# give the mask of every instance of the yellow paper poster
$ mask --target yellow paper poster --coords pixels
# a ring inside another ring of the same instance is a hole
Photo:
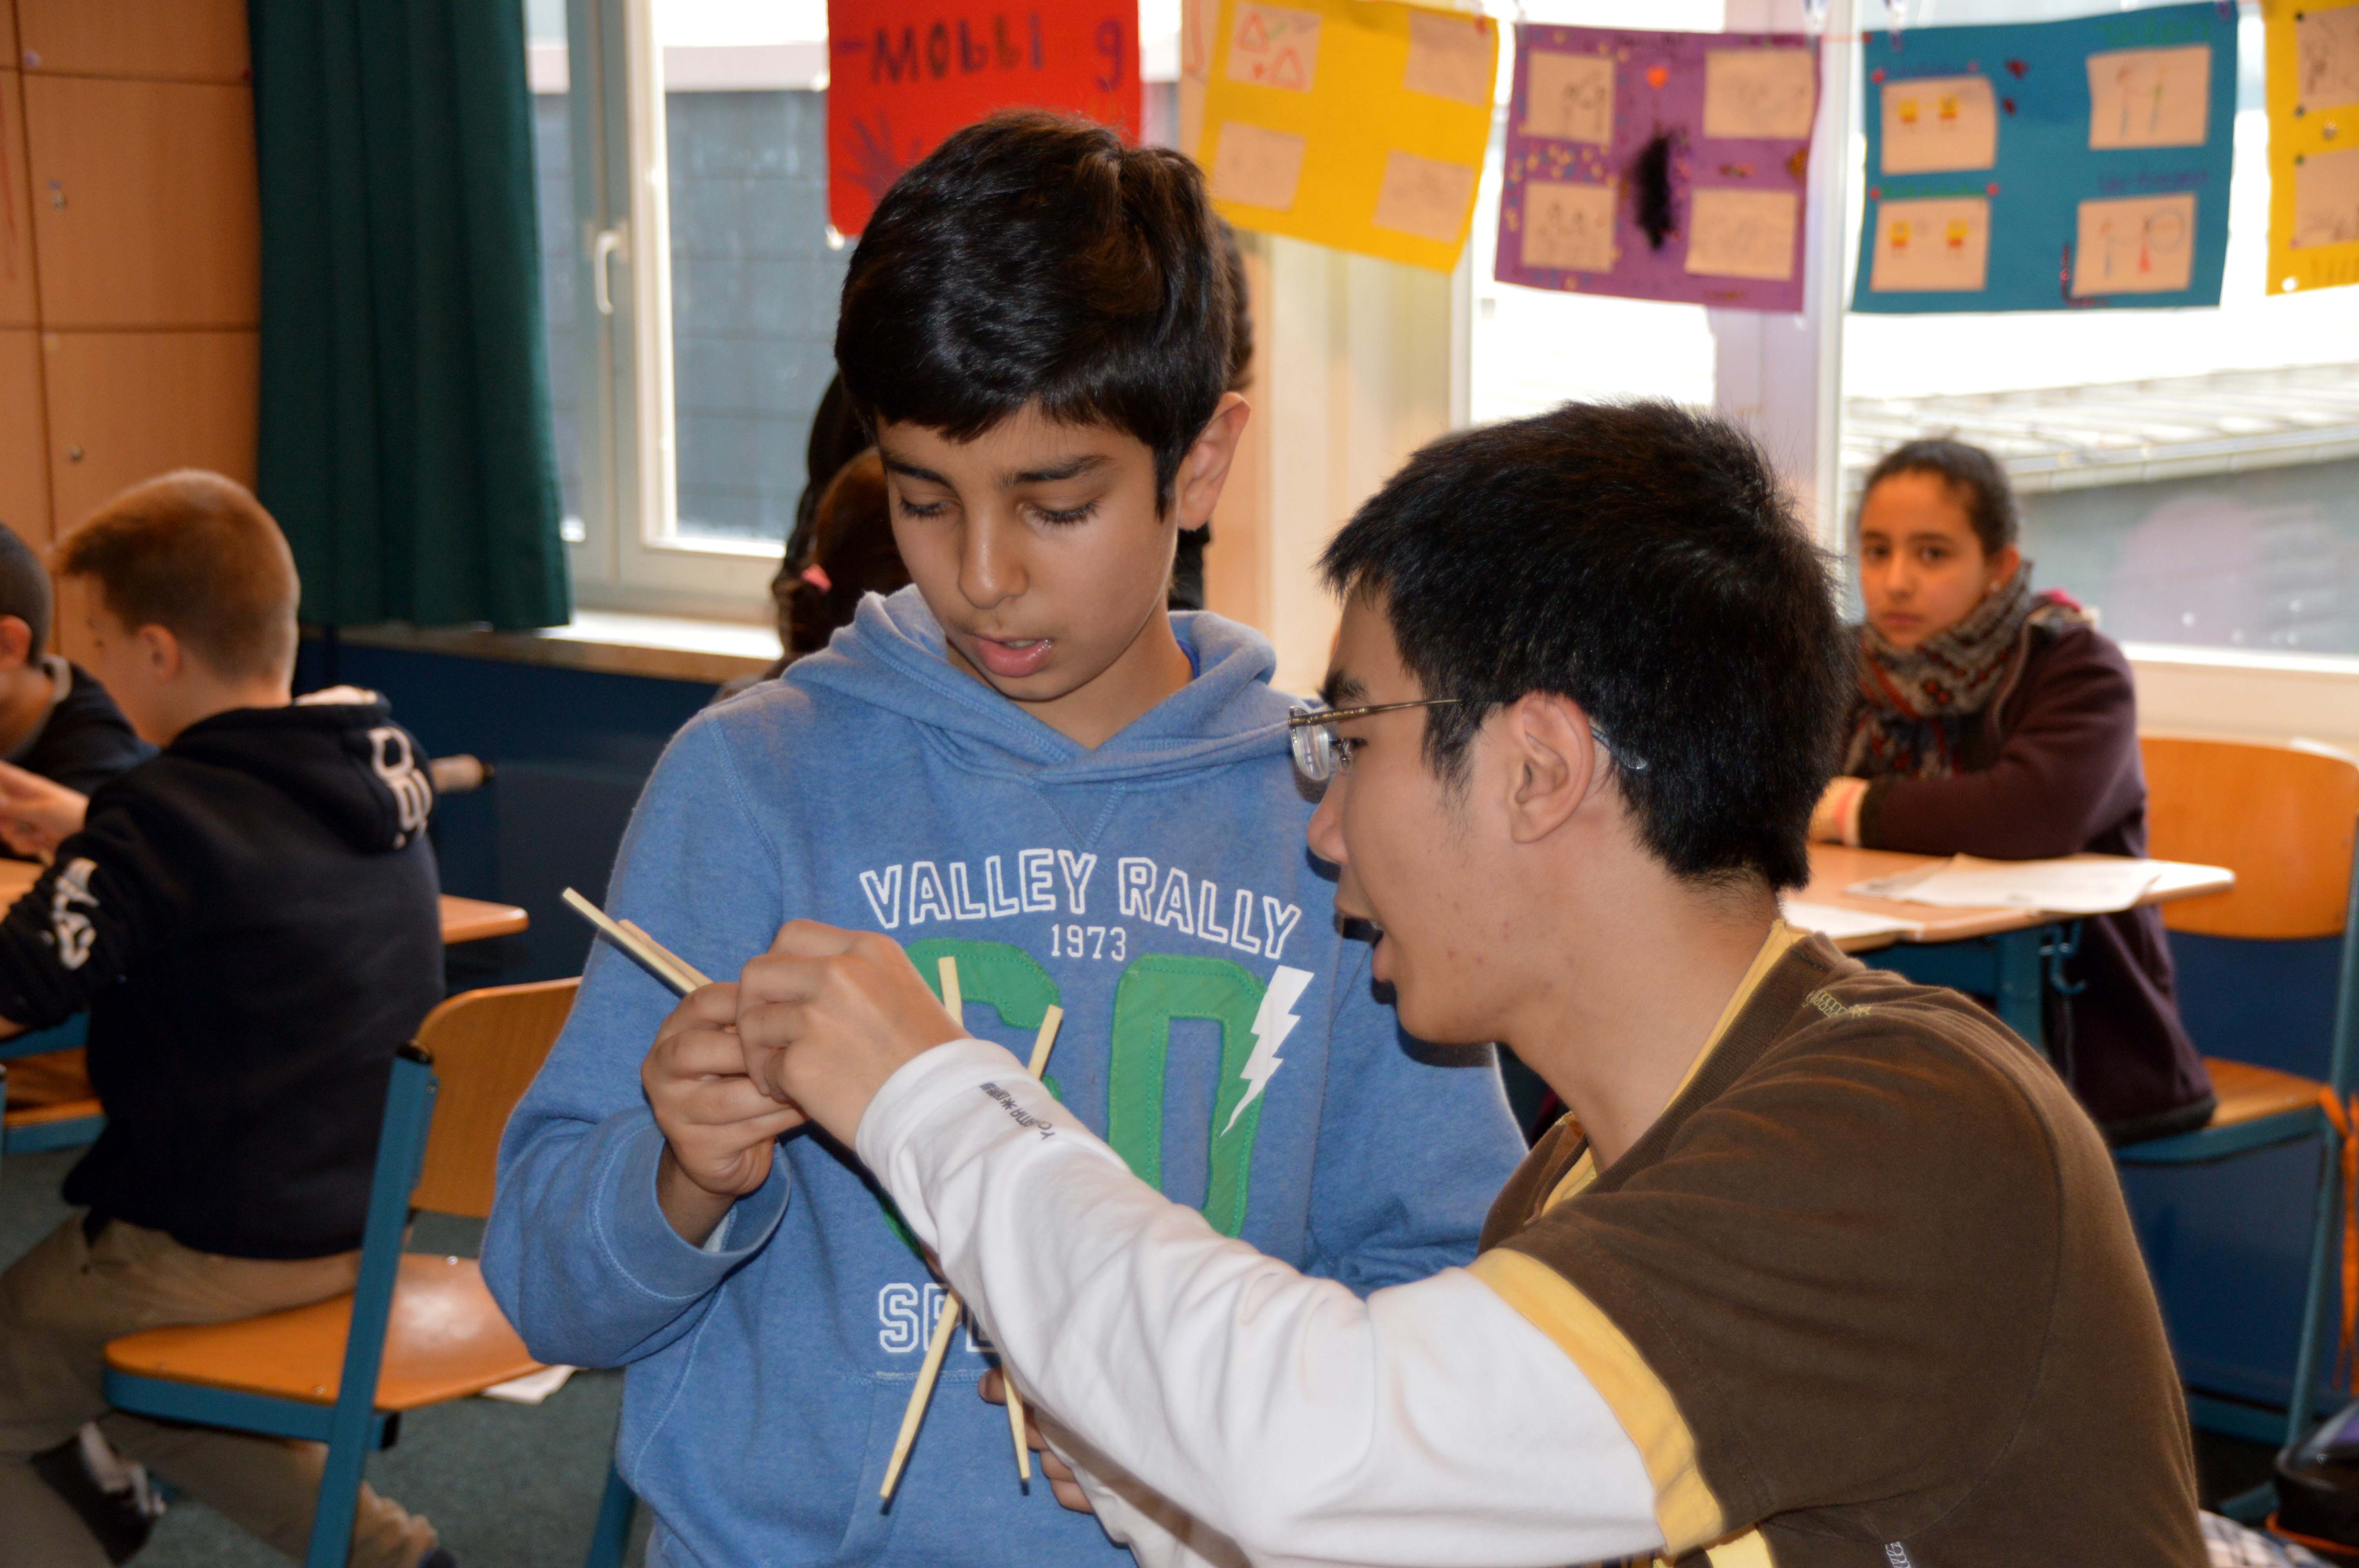
[[[1445,271],[1454,269],[1467,234],[1489,132],[1499,45],[1496,24],[1487,17],[1384,0],[1219,0],[1205,85],[1199,157],[1219,211],[1238,226]]]
[[[2359,284],[2359,0],[2264,0],[2271,178],[2268,293]]]

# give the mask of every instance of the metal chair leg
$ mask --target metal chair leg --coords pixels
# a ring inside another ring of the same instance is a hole
[[[2332,1271],[2328,1266],[2341,1198],[2342,1134],[2321,1112],[2320,1117],[2321,1166],[2319,1195],[2314,1208],[2314,1227],[2305,1285],[2303,1315],[2289,1399],[2285,1445],[2288,1450],[2299,1443],[2313,1420],[2321,1339],[2325,1328],[2325,1297]]]
[[[585,1568],[620,1568],[635,1519],[637,1499],[621,1476],[617,1466],[611,1462]]]

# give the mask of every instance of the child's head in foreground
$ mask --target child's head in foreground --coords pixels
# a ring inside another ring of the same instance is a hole
[[[962,131],[902,176],[881,200],[849,264],[835,349],[847,398],[875,436],[888,478],[899,552],[956,656],[1006,697],[1053,701],[1093,682],[1160,622],[1177,532],[1210,518],[1245,412],[1233,393],[1233,279],[1200,169],[1178,153],[1125,146],[1115,133],[1084,122],[1033,113],[1000,115]]]
[[[1962,622],[1981,603],[2012,581],[2021,563],[2017,501],[2004,469],[1989,451],[1954,439],[1929,438],[1906,443],[1881,459],[1864,485],[1857,526],[1857,557],[1863,599],[1868,623],[1897,649],[1912,649]]]
[[[1549,769],[1593,743],[1569,730],[1518,739],[1509,711],[1529,693],[1565,697],[1585,716],[1607,760],[1584,773],[1615,795],[1631,873],[1763,908],[1769,893],[1808,881],[1807,827],[1831,770],[1852,664],[1823,559],[1791,513],[1774,471],[1749,438],[1723,421],[1662,403],[1567,406],[1547,415],[1454,434],[1426,447],[1354,515],[1324,554],[1324,574],[1347,602],[1328,700],[1336,707],[1445,697],[1449,704],[1346,723],[1348,783],[1313,819],[1313,848],[1345,863],[1346,890],[1385,932],[1377,964],[1397,989],[1404,1025],[1433,1041],[1489,1039],[1500,975],[1465,957],[1498,910],[1512,910],[1522,857]]]
[[[296,654],[299,583],[289,550],[275,522],[244,486],[215,473],[186,469],[134,486],[106,503],[63,540],[53,554],[56,576],[86,584],[92,669],[143,738],[165,745],[191,721],[224,708],[285,701]]]

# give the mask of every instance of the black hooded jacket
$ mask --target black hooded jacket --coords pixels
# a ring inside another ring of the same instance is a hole
[[[53,865],[0,924],[0,1016],[28,1028],[49,1028],[87,1007],[89,1072],[109,1118],[103,1133],[65,1182],[66,1199],[209,1252],[264,1260],[321,1257],[359,1245],[392,1056],[443,994],[437,867],[425,832],[433,795],[415,743],[374,696],[343,688],[288,708],[234,709],[194,724],[162,752],[92,794],[82,831],[60,845]]]

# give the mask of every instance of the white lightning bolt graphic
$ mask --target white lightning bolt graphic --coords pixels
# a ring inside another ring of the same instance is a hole
[[[1280,965],[1272,976],[1253,1024],[1256,1044],[1239,1075],[1248,1087],[1222,1131],[1231,1130],[1248,1106],[1255,1102],[1283,1063],[1277,1053],[1283,1042],[1299,1022],[1292,1010],[1313,978],[1310,972]]]

